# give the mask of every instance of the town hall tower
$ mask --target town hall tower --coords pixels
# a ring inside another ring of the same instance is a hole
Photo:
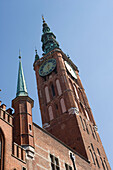
[[[88,160],[92,159],[94,164],[97,165],[97,168],[103,167],[104,170],[106,165],[107,169],[108,167],[107,163],[107,158],[103,147],[98,133],[98,129],[96,124],[89,104],[86,95],[85,90],[80,80],[79,71],[77,67],[63,51],[59,48],[59,44],[56,40],[56,36],[51,32],[49,27],[43,17],[43,34],[41,39],[42,43],[43,57],[39,59],[37,52],[35,57],[34,68],[36,75],[37,86],[40,106],[42,119],[43,128],[50,133],[63,142],[68,146],[84,157]],[[104,156],[104,160],[100,159]]]

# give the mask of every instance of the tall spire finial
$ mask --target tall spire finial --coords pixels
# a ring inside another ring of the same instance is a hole
[[[21,59],[21,52],[19,48],[19,59]]]

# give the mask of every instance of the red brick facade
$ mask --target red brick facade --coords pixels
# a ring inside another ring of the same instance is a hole
[[[111,169],[108,161],[102,144],[99,136],[97,127],[90,107],[83,87],[80,78],[78,69],[70,59],[58,48],[56,48],[44,56],[40,59],[38,58],[34,63],[34,68],[36,76],[37,86],[40,106],[43,126],[42,128],[35,124],[32,120],[32,109],[34,101],[27,95],[25,96],[17,96],[12,102],[12,107],[14,108],[14,112],[12,115],[12,109],[6,109],[5,104],[0,105],[0,170],[99,170],[97,169],[105,170],[109,170]],[[56,68],[49,74],[45,76],[39,76],[39,70],[40,66],[49,59],[55,59],[56,63]],[[66,66],[66,61],[71,66],[76,73],[77,77],[78,78],[74,78]]]

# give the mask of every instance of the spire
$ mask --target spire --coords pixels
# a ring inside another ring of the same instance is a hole
[[[16,96],[28,96],[26,85],[24,75],[22,66],[21,59],[20,50],[19,52],[19,64],[18,77],[17,87],[17,91]]]
[[[35,57],[35,61],[39,60],[39,55],[37,53],[37,49],[35,47],[35,54],[36,52]]]
[[[59,48],[59,45],[57,41],[56,40],[56,36],[51,32],[49,27],[45,21],[44,17],[42,15],[43,25],[43,29],[42,30],[43,32],[41,40],[42,42],[42,49],[44,52],[44,54],[46,54],[52,50],[56,48]]]

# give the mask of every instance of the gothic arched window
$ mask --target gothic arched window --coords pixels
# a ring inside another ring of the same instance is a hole
[[[89,132],[87,124],[85,120],[86,119],[83,119],[84,125],[85,123],[85,128],[88,134],[89,134]]]
[[[56,83],[58,93],[59,97],[62,93],[62,92],[59,80],[57,78]]]
[[[76,107],[78,110],[79,112],[79,109],[77,101],[75,99],[75,103]]]
[[[80,117],[81,123],[84,131],[85,131],[85,127],[81,116]]]
[[[45,92],[47,103],[50,101],[49,91],[47,85],[45,88]]]
[[[4,152],[5,144],[4,135],[1,129],[0,130],[0,170],[4,169]]]
[[[92,160],[95,166],[95,162],[93,154],[91,149],[89,149],[90,155]]]
[[[66,108],[65,103],[63,97],[60,101],[62,112],[62,113],[66,112]]]
[[[54,116],[53,115],[52,106],[49,106],[48,110],[49,114],[50,121],[51,120],[53,120]]]
[[[55,91],[54,86],[52,83],[51,85],[52,97],[56,96],[55,95]]]
[[[99,154],[102,165],[103,169],[105,170],[105,166],[102,158],[100,152],[98,148],[97,147],[98,156]]]
[[[79,99],[79,97],[76,86],[74,85],[73,84],[75,94],[76,94],[77,99]]]
[[[85,114],[88,120],[90,120],[89,117],[88,113],[85,109]]]

